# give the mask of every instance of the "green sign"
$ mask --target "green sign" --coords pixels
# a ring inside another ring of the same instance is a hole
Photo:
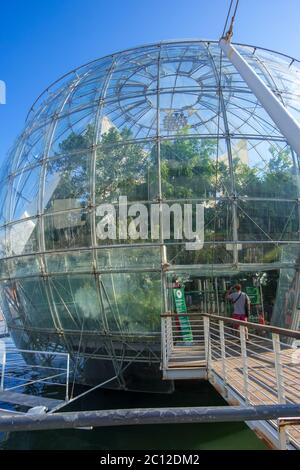
[[[249,298],[252,305],[260,305],[261,303],[260,292],[258,287],[246,287],[246,292]]]
[[[187,309],[185,299],[184,292],[184,288],[174,288],[173,291],[173,295],[175,306],[175,311],[179,314],[178,318],[181,332],[184,341],[191,342],[193,341],[193,336],[189,319],[187,316],[180,316],[181,313],[187,313]]]

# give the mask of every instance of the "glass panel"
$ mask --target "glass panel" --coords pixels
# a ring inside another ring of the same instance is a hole
[[[179,132],[185,130],[190,134],[196,133],[201,134],[217,134],[218,97],[214,91],[216,87],[216,78],[212,64],[205,47],[201,44],[194,45],[190,44],[185,45],[174,45],[162,46],[160,68],[160,117],[161,127],[160,131],[162,135],[175,135]]]
[[[281,134],[277,127],[268,114],[260,104],[255,96],[251,93],[234,92],[230,91],[231,92],[224,91],[223,93],[225,104],[228,123],[230,133],[234,134],[260,136],[281,137]]]
[[[68,154],[77,151],[89,148],[93,145],[94,127],[96,112],[96,108],[92,107],[89,107],[81,111],[70,113],[60,117],[56,123],[49,155],[51,157],[61,154]]]
[[[238,232],[239,240],[261,240],[270,241],[293,240],[299,239],[299,222],[298,205],[294,202],[268,201],[252,201],[244,202],[240,201],[238,204]]]
[[[64,328],[69,329],[83,331],[91,330],[99,332],[103,330],[103,316],[98,298],[94,276],[85,275],[77,276],[66,276],[51,277],[51,290],[60,322]]]
[[[222,62],[221,59],[221,49],[218,44],[210,43],[207,48],[214,64],[215,72],[219,77],[220,65],[221,65],[222,74],[221,75],[221,84],[223,90],[244,90],[248,88],[248,86],[238,72],[236,68],[226,56],[222,53]]]
[[[107,204],[99,205],[96,210],[96,237],[98,245],[116,245],[123,244],[127,245],[133,243],[141,244],[154,242],[158,244],[159,236],[159,208],[158,204],[131,202],[126,203],[121,198],[118,204]],[[151,216],[153,210],[154,216],[153,224],[151,221]]]
[[[17,175],[13,178],[10,202],[10,220],[12,221],[30,217],[36,215],[38,210],[38,198],[41,166],[38,166],[34,168],[23,172]]]
[[[298,271],[295,269],[281,269],[280,272],[276,298],[272,318],[272,324],[284,328],[297,330],[300,326],[299,321],[299,280]],[[298,244],[296,245],[285,245],[282,249],[282,261],[289,263],[299,263],[300,248]]]
[[[106,294],[103,298],[106,314],[110,329],[113,330],[118,326],[123,333],[146,333],[160,331],[161,295],[161,281],[160,274],[154,273],[118,273],[116,274],[103,274],[100,279],[102,288]]]
[[[91,251],[75,251],[73,252],[62,253],[56,254],[51,254],[45,255],[47,270],[48,273],[66,272],[67,273],[77,272],[84,271],[91,271],[93,264],[93,257]]]
[[[35,274],[40,274],[39,257],[36,255],[34,256],[17,257],[6,261],[7,263],[10,275],[11,278],[16,277],[20,277]]]
[[[199,250],[187,250],[184,244],[170,243],[172,244],[167,244],[167,258],[168,262],[172,265],[208,265],[231,264],[233,261],[233,254],[232,245],[222,244],[205,244],[203,248]]]
[[[110,102],[105,102],[102,113],[100,133],[100,137],[110,129],[115,129],[122,133],[123,137],[123,140],[142,139],[157,135],[157,108],[156,104],[157,100],[157,93],[149,90],[148,93],[139,94],[135,96],[131,96],[120,98],[117,102],[116,98]]]
[[[0,230],[0,258],[5,257],[6,257],[7,253],[7,248],[6,233],[6,229],[5,227],[1,227]]]
[[[46,143],[50,130],[51,124],[48,123],[41,127],[28,133],[26,132],[22,135],[23,145],[21,144],[20,154],[17,161],[15,163],[15,168],[19,169],[34,165],[40,162],[44,155]]]
[[[82,151],[74,154],[63,155],[56,159],[48,160],[46,167],[45,187],[44,194],[43,204],[45,212],[55,212],[87,206],[90,199],[90,171],[92,155],[89,151]]]
[[[259,59],[259,50],[254,53],[254,49],[250,50],[240,46],[239,50],[241,54],[245,59],[252,69],[254,70],[261,80],[265,82],[265,84],[273,89],[277,86],[272,76],[268,71],[268,67],[263,61]],[[273,55],[273,60],[275,58]]]
[[[106,93],[106,98],[109,99],[119,97],[126,97],[132,95],[142,95],[149,90],[157,88],[156,84],[157,76],[157,64],[159,51],[157,47],[151,47],[133,51],[128,51],[118,57],[112,72]]]
[[[57,114],[62,108],[65,101],[67,97],[70,93],[72,86],[78,82],[79,75],[79,71],[76,71],[76,73],[72,72],[66,75],[58,80],[47,89],[36,102],[33,108],[30,112],[28,118],[28,123],[30,124],[39,121],[47,120]]]
[[[54,326],[48,300],[46,284],[46,280],[39,278],[29,278],[25,279],[4,283],[2,294],[6,300],[6,306],[9,310],[9,314],[6,309],[6,312],[12,319],[14,323],[18,322],[22,326],[30,327],[53,328]]]
[[[0,226],[6,223],[7,223],[8,219],[9,205],[8,201],[9,201],[8,193],[9,189],[9,179],[4,179],[6,180],[2,180],[0,190]]]
[[[213,241],[232,241],[232,208],[231,203],[227,200],[221,198],[215,201],[211,200],[204,202],[204,242]]]
[[[115,269],[134,268],[156,268],[160,269],[161,260],[160,249],[159,247],[154,247],[147,246],[140,248],[135,247],[133,248],[118,248],[97,250],[97,259],[98,269],[109,268]]]
[[[9,277],[8,262],[5,260],[0,260],[0,279],[8,279]]]
[[[161,135],[175,136],[179,133],[187,134],[217,135],[218,133],[218,123],[220,134],[225,135],[223,120],[218,118],[219,106],[219,98],[216,92],[209,92],[204,90],[188,92],[174,93],[172,88],[169,92],[167,88],[161,91],[160,104],[161,117],[160,115],[161,128],[160,131]]]
[[[105,201],[116,202],[120,196],[126,196],[129,201],[147,201],[155,199],[158,193],[158,179],[156,157],[152,143],[121,145],[123,138],[123,133],[120,134],[117,130],[111,129],[103,138],[97,149],[96,172],[96,202],[100,203]]]
[[[231,140],[236,190],[241,195],[251,197],[267,197],[289,199],[296,199],[300,186],[299,180],[290,149],[285,143],[266,140],[261,141],[241,139],[241,140]]]
[[[70,94],[66,103],[63,110],[64,114],[68,111],[72,112],[79,109],[84,106],[89,106],[95,102],[102,95],[108,72],[111,66],[112,59],[110,59],[106,62],[102,60],[97,67],[95,63],[93,67],[88,67],[86,71],[81,76],[73,90]]]
[[[90,217],[89,212],[82,210],[75,211],[70,211],[59,213],[52,215],[45,215],[44,218],[45,242],[46,250],[52,250],[68,248],[83,247],[87,247],[91,246]]]
[[[224,140],[218,141],[214,139],[187,139],[184,135],[175,140],[162,141],[160,150],[161,156],[162,191],[164,199],[170,199],[174,200],[183,199],[195,199],[199,197],[208,198],[212,198],[219,195],[231,193],[231,185],[228,167],[228,160],[226,144]]]
[[[39,219],[33,218],[35,219],[30,219],[20,222],[14,224],[7,227],[7,253],[11,255],[19,255],[38,251]]]
[[[276,245],[273,243],[266,243],[262,244],[258,243],[246,244],[248,243],[244,243],[240,245],[241,250],[239,250],[239,262],[243,263],[254,264],[261,264],[265,263],[267,264],[281,262],[282,254],[282,245]]]
[[[285,94],[284,97],[284,103],[288,110],[299,123],[300,121],[300,85],[299,87],[299,92],[298,96],[293,96],[290,94]]]
[[[271,84],[272,88],[277,88],[280,92],[299,95],[300,83],[300,77],[299,62],[295,60],[293,65],[291,65],[292,59],[288,57],[284,57],[279,54],[266,51],[256,48],[255,55],[249,53],[247,59],[251,58],[251,65],[258,69],[259,65],[255,65],[255,61],[261,63],[261,68],[265,75],[266,75],[265,80],[267,84]],[[241,48],[242,54],[245,54],[245,48]]]
[[[160,57],[161,61],[162,69],[167,71],[176,73],[178,71],[188,73],[195,76],[205,76],[207,80],[209,79],[208,75],[212,71],[205,68],[210,64],[210,60],[207,54],[207,49],[205,44],[199,43],[195,44],[186,42],[187,43],[162,44]],[[214,76],[210,75],[210,84],[214,84]]]

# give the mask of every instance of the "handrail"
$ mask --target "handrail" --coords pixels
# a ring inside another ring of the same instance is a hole
[[[162,337],[162,362],[163,378],[169,380],[188,378],[202,377],[203,369],[205,378],[224,396],[227,401],[236,400],[244,406],[255,406],[267,403],[283,404],[288,403],[300,403],[299,379],[300,374],[298,350],[289,345],[287,341],[280,340],[280,336],[300,339],[300,331],[248,322],[213,314],[196,312],[188,313],[175,313],[170,311],[161,315]],[[286,449],[289,443],[296,442],[296,447],[300,445],[298,422],[282,425],[271,422],[269,432],[276,447]],[[195,372],[198,368],[202,368],[201,372]],[[269,334],[260,334],[261,330]]]
[[[237,320],[227,317],[205,313],[195,313],[197,312],[189,313],[182,313],[178,314],[169,312],[171,313],[167,313],[161,314],[161,318],[174,317],[180,316],[181,317],[198,317],[200,316],[209,318],[220,321],[224,321],[224,323],[228,323],[243,326],[247,326],[247,328],[252,328],[257,330],[270,332],[272,333],[276,333],[282,336],[290,337],[296,339],[300,339],[300,331],[282,328],[280,327],[275,327],[268,325],[263,325],[246,321]]]
[[[65,386],[65,402],[69,401],[70,360],[70,354],[68,353],[52,351],[30,350],[5,347],[2,353],[2,364],[0,367],[0,391],[7,391],[21,388],[25,390],[22,394],[26,394],[26,388],[30,385],[37,383],[39,384],[43,383],[45,384],[49,383],[55,385],[61,385]],[[45,366],[44,362],[31,364],[26,362],[24,356],[27,356],[31,354],[43,361],[45,357],[52,358],[56,361],[66,360],[66,367],[60,367],[60,364],[55,365],[55,363]],[[13,380],[13,382],[17,382],[18,385],[10,384],[14,386],[4,386],[5,379]],[[52,370],[51,374],[45,377],[39,371],[37,376],[36,374],[39,369],[44,372],[46,370]],[[64,378],[62,383],[53,380],[59,377]],[[31,374],[30,368],[35,369],[35,376]],[[18,374],[13,374],[18,368]],[[9,356],[13,356],[11,360],[9,360]]]
[[[31,350],[19,349],[17,348],[7,347],[4,349],[8,352],[13,353],[22,353],[31,354],[50,355],[61,356],[68,357],[69,355],[69,353],[58,352],[54,351],[49,351]]]

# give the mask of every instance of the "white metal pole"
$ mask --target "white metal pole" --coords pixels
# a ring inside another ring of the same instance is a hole
[[[2,368],[1,375],[0,390],[3,391],[4,389],[5,372],[6,360],[6,352],[4,349],[2,357]]]
[[[205,352],[207,368],[208,375],[210,375],[211,371],[211,352],[210,333],[210,321],[209,317],[205,317],[207,316],[203,317],[204,324],[204,328],[205,348]]]
[[[222,38],[219,43],[222,50],[248,85],[250,89],[265,109],[295,152],[300,156],[300,125],[279,100],[273,92],[262,80],[253,69],[230,42]]]
[[[249,387],[248,366],[247,350],[246,341],[246,329],[244,326],[240,326],[240,340],[241,350],[242,364],[243,370],[244,392],[244,396],[246,404],[249,404]]]
[[[65,400],[68,401],[69,399],[69,383],[70,367],[70,356],[71,355],[67,354],[67,362],[66,379],[66,393]]]
[[[280,450],[287,450],[287,436],[285,426],[280,424],[280,419],[278,419],[277,422],[278,427],[279,439]]]
[[[221,350],[222,364],[222,368],[223,378],[225,390],[226,390],[227,381],[226,368],[226,355],[225,340],[224,327],[224,323],[225,322],[221,321],[219,323],[219,330],[220,340]]]
[[[286,402],[285,393],[285,387],[283,375],[281,356],[280,337],[277,333],[272,333],[272,336],[274,355],[275,368],[277,387],[278,403],[283,404],[287,403]]]
[[[167,364],[167,338],[166,323],[167,319],[165,318],[161,318],[161,345],[162,359],[162,363],[163,375],[165,371]]]

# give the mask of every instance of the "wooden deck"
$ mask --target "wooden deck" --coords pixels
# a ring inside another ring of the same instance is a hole
[[[278,403],[276,375],[274,365],[274,353],[270,352],[265,352],[247,357],[248,371],[248,395],[250,404],[254,405],[273,404]],[[299,403],[300,389],[300,365],[293,364],[292,355],[295,351],[294,349],[286,349],[282,357],[283,373],[283,378],[285,387],[285,398],[288,403]],[[243,370],[244,370],[241,356],[226,358],[226,365],[225,374],[227,386],[234,390],[243,400],[245,396]],[[286,429],[293,442],[296,447],[300,448],[300,426],[291,426]],[[223,373],[223,366],[221,360],[213,360],[212,363],[213,372],[224,380]],[[276,427],[276,423],[272,422],[273,426]]]
[[[169,368],[193,368],[206,367],[206,364],[204,347],[200,346],[175,346],[172,351],[169,358],[168,365]]]

